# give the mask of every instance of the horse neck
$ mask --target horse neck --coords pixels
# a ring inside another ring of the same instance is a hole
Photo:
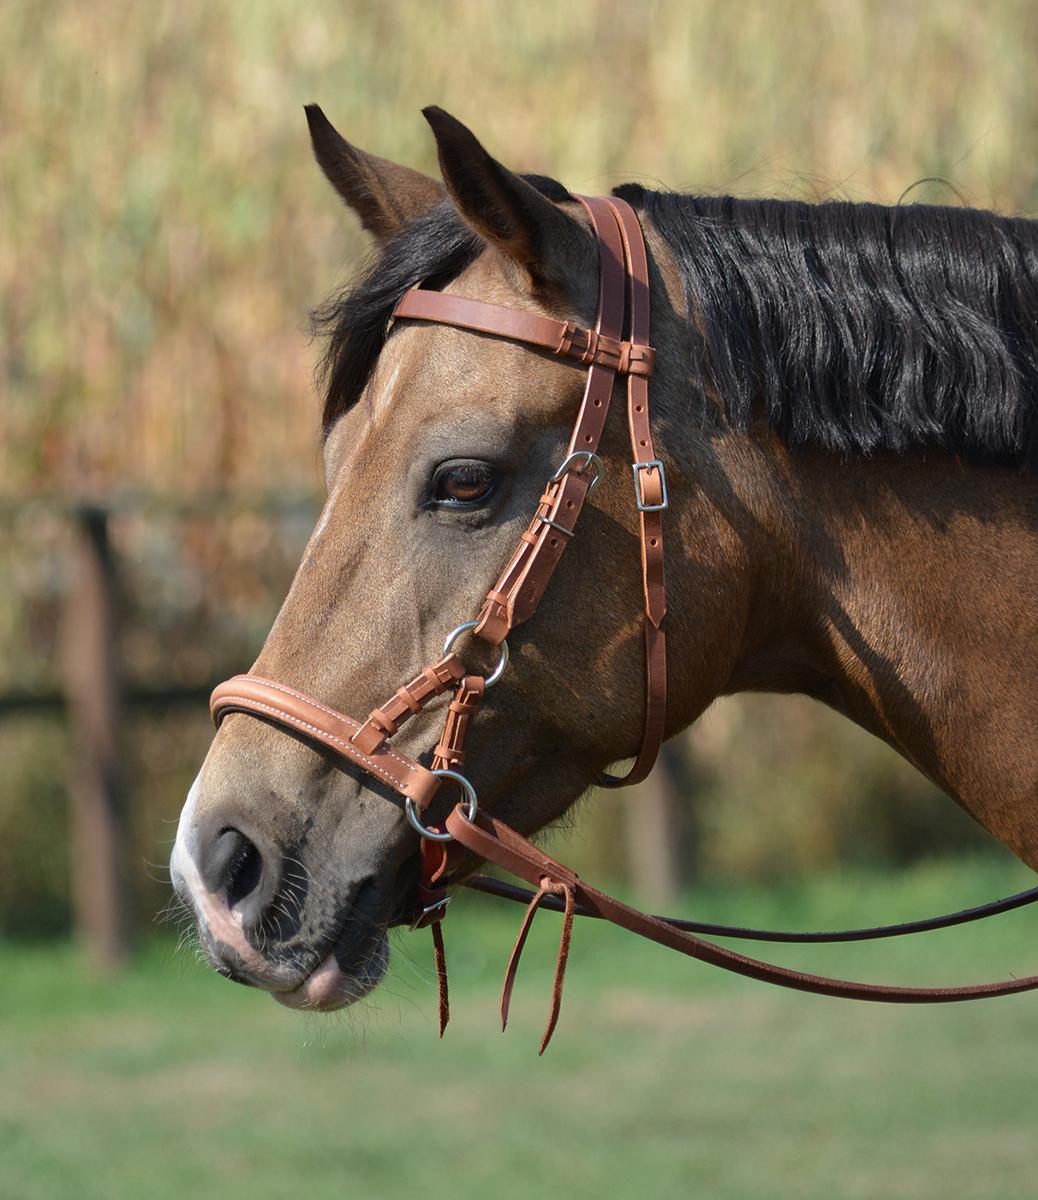
[[[732,609],[742,629],[731,644],[727,678],[717,691],[763,690],[810,693],[891,744],[1031,866],[1038,868],[1038,768],[1033,719],[1038,695],[1038,481],[1017,471],[964,466],[945,456],[844,460],[816,451],[788,452],[770,435],[754,439],[718,439],[707,471],[699,454],[707,501],[722,514],[739,547]],[[694,589],[695,554],[678,564],[675,594]]]

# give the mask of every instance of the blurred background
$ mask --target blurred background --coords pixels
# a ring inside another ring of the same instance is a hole
[[[519,1180],[562,1183],[570,1195],[853,1196],[1019,1196],[1034,1184],[1033,1072],[1017,1046],[1038,1028],[1027,997],[974,1011],[896,1013],[768,993],[594,930],[579,932],[566,1013],[548,1063],[534,1055],[554,935],[550,917],[533,948],[509,1038],[494,1034],[492,993],[515,917],[467,900],[448,924],[460,1027],[434,1042],[434,991],[424,941],[401,937],[394,976],[360,1015],[307,1022],[203,970],[163,920],[176,815],[210,739],[206,695],[215,682],[250,665],[288,585],[320,503],[317,395],[307,313],[360,264],[369,247],[312,162],[301,105],[315,99],[350,140],[432,173],[436,155],[419,108],[436,102],[459,116],[507,163],[598,193],[628,179],[684,191],[975,205],[1025,215],[1038,208],[1038,11],[1029,0],[914,2],[835,0],[524,0],[343,0],[291,6],[251,1],[9,0],[0,7],[0,1058],[0,1195],[20,1197],[204,1194],[396,1196],[419,1184],[428,1161],[402,1161],[399,1138],[467,1165],[447,1181],[457,1195],[519,1195]],[[707,918],[809,925],[868,923],[972,903],[1026,884],[1027,873],[889,750],[821,707],[796,698],[745,697],[716,704],[637,795],[588,800],[551,842],[589,875],[648,903],[689,907]],[[1027,968],[1025,914],[987,931],[957,931],[914,946],[825,951],[802,962],[863,977],[939,982]],[[423,1089],[435,1070],[448,1103],[417,1130],[404,1091]]]

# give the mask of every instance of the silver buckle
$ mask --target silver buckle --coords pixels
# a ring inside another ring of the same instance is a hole
[[[636,505],[639,512],[653,512],[666,510],[669,506],[668,493],[664,465],[662,461],[657,459],[632,463],[632,468]],[[652,468],[658,469],[661,488],[661,502],[654,504],[645,503],[643,485],[640,472]]]
[[[541,515],[536,515],[534,518],[542,524],[555,530],[567,538],[572,538],[574,535],[574,531],[567,528],[558,522]]]
[[[598,455],[590,451],[580,450],[570,454],[557,469],[551,478],[551,482],[559,483],[570,470],[579,475],[590,472],[590,481],[587,493],[589,499],[599,484],[603,469],[603,465]],[[583,464],[578,468],[577,463]]]
[[[446,909],[453,897],[448,895],[423,908],[415,918],[409,928],[413,931],[419,928],[421,922],[428,914],[439,909]]]

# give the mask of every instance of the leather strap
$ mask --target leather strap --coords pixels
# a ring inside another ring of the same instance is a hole
[[[554,895],[562,895],[566,921],[557,964],[551,1012],[541,1051],[546,1047],[558,1018],[573,915],[594,916],[717,967],[782,987],[842,998],[900,1003],[956,1002],[1018,993],[1038,989],[1038,976],[956,987],[922,988],[860,983],[796,971],[740,954],[696,936],[691,923],[659,918],[641,912],[584,883],[579,876],[496,818],[480,812],[472,821],[458,805],[446,819],[445,827],[457,845],[537,886],[525,928],[539,905],[551,906]],[[426,806],[440,781],[411,760],[391,750],[380,751],[368,761],[351,740],[358,723],[280,684],[250,676],[239,676],[218,687],[211,702],[217,723],[232,711],[245,711],[283,723],[380,776],[402,794]],[[860,940],[958,924],[1038,900],[1038,887],[1005,900],[925,922],[838,934],[768,935],[772,940]],[[421,915],[417,924],[438,922],[447,883],[446,872],[452,856],[437,847],[422,843],[431,898],[439,907]],[[443,938],[434,930],[442,1032],[449,1014]],[[507,1016],[507,1003],[525,936],[521,936],[512,955],[503,1000],[503,1015]],[[757,937],[761,932],[717,927],[716,932]],[[425,791],[417,781],[429,775],[430,785]]]
[[[643,733],[635,761],[625,776],[601,775],[601,786],[617,787],[640,782],[651,772],[663,741],[666,712],[666,593],[664,563],[663,516],[667,502],[662,464],[656,458],[651,435],[648,376],[628,374],[628,422],[632,453],[632,482],[638,503],[644,609],[645,701]],[[565,474],[560,482],[549,485],[511,560],[489,594],[475,631],[486,640],[499,645],[515,627],[532,617],[573,533],[591,484],[586,471]],[[625,310],[629,315],[629,336],[633,344],[647,344],[650,334],[650,297],[647,254],[638,218],[631,206],[621,199],[577,197],[588,214],[599,242],[601,269],[596,336],[613,342],[622,333]],[[566,455],[597,453],[617,372],[607,365],[590,369],[583,399]]]
[[[647,376],[653,373],[655,354],[651,346],[583,328],[570,321],[560,321],[541,315],[442,292],[415,288],[406,293],[394,309],[393,318],[421,320],[452,326],[541,347],[557,355],[573,359],[586,366],[601,365],[619,373]]]
[[[559,904],[564,916],[552,990],[552,999],[547,1022],[538,1053],[543,1054],[555,1030],[560,1014],[565,975],[571,942],[575,905],[573,889],[566,883],[557,883],[546,876],[541,879],[539,889],[531,898],[507,964],[501,995],[500,1008],[502,1033],[507,1027],[512,993],[520,959],[533,919],[543,902],[550,896],[563,896]]]
[[[593,363],[589,368],[583,397],[566,452],[566,460],[581,454],[582,468],[565,471],[559,480],[550,480],[532,520],[511,559],[490,592],[478,618],[476,635],[498,646],[514,628],[532,618],[572,535],[594,480],[594,470],[587,458],[597,452],[608,414],[617,371],[607,363]],[[624,326],[626,262],[622,239],[608,199],[593,197],[576,197],[586,211],[598,241],[600,266],[598,310],[594,335],[598,339],[619,340]]]
[[[654,452],[649,413],[648,379],[642,376],[628,375],[628,423],[632,454],[632,474],[639,515],[644,608],[645,684],[644,723],[640,750],[628,773],[619,777],[603,772],[598,781],[600,786],[621,787],[641,782],[651,773],[664,739],[667,689],[665,617],[666,613],[663,520],[666,504],[664,469]],[[627,202],[614,197],[609,203],[619,225],[627,264],[628,306],[631,340],[648,340],[650,323],[650,301],[647,254],[637,215]]]
[[[479,857],[505,869],[543,890],[545,880],[572,889],[575,905],[636,934],[727,971],[791,989],[840,998],[898,1003],[929,1003],[958,1002],[1013,994],[1038,989],[1038,975],[957,987],[926,988],[860,983],[793,970],[743,955],[631,907],[583,882],[577,874],[552,858],[502,822],[480,811],[471,822],[457,806],[447,818],[446,828],[456,840]]]
[[[1038,902],[1038,886],[967,909],[911,921],[885,925],[832,931],[782,931],[697,921],[671,916],[655,915],[655,919],[682,930],[735,939],[790,944],[848,943],[899,937],[967,924],[1033,904]],[[536,897],[534,892],[492,876],[478,875],[465,878],[463,885],[468,889],[518,903],[528,904]],[[577,903],[574,914],[582,917],[601,918],[602,913]],[[561,902],[549,895],[541,901],[541,907],[554,911],[564,911]]]
[[[387,745],[366,754],[354,743],[354,736],[361,727],[355,720],[283,684],[251,675],[238,675],[218,686],[211,695],[210,710],[217,727],[230,712],[245,712],[287,726],[369,772],[400,794],[413,800],[419,808],[426,809],[440,787],[440,779],[412,759]]]
[[[471,724],[480,709],[485,692],[485,682],[484,677],[469,675],[461,681],[448,708],[448,713],[441,736],[433,755],[433,768],[461,771],[466,757],[465,746]]]
[[[421,711],[427,702],[457,684],[464,675],[464,668],[455,655],[449,654],[438,662],[424,668],[417,677],[397,690],[387,703],[371,711],[366,722],[351,739],[361,751],[370,754],[380,747],[387,738],[393,736],[404,722]]]
[[[778,986],[842,998],[900,1003],[939,1003],[988,998],[1038,989],[1038,975],[959,987],[923,988],[861,983],[797,971],[740,954],[696,936],[694,923],[644,914],[582,881],[579,876],[496,818],[481,812],[471,821],[459,805],[449,815],[444,826],[458,845],[536,886],[536,906],[554,907],[552,893],[563,895],[568,927],[574,915],[595,916],[680,952],[726,970]],[[210,705],[217,724],[232,711],[247,712],[286,725],[378,776],[400,793],[426,808],[440,780],[408,757],[388,748],[367,757],[351,741],[359,723],[281,684],[251,676],[238,676],[217,687]],[[1036,901],[1037,887],[1004,900],[927,921],[837,934],[779,934],[720,926],[709,928],[718,934],[786,941],[864,940],[960,924]],[[424,842],[428,859],[429,899],[444,897],[451,855]],[[569,938],[561,946],[550,1022],[542,1050],[557,1020]],[[447,1013],[446,970],[441,937],[436,943],[442,1029]],[[477,890],[505,892],[478,880],[472,881]],[[418,923],[431,923],[443,915],[439,908]],[[509,987],[516,971],[509,972]]]

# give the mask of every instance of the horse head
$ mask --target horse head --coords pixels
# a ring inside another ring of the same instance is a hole
[[[598,247],[579,204],[552,180],[521,177],[496,162],[465,127],[439,109],[426,110],[437,141],[443,183],[370,155],[345,142],[315,106],[307,111],[316,158],[328,179],[377,242],[379,254],[368,276],[330,305],[325,315],[331,330],[323,452],[327,499],[293,583],[253,670],[351,713],[366,713],[439,653],[445,634],[475,612],[511,553],[546,483],[562,461],[586,371],[528,346],[445,326],[390,320],[400,296],[417,284],[517,310],[592,325],[598,298]],[[287,1003],[322,1008],[348,1003],[378,983],[387,961],[386,929],[414,889],[419,843],[396,795],[379,781],[274,724],[232,714],[221,725],[184,808],[172,861],[175,885],[195,910],[207,956],[223,974],[270,990]],[[513,639],[508,673],[487,695],[465,769],[479,781],[480,804],[528,833],[557,818],[609,762],[637,752],[642,720],[641,578],[626,433],[617,420],[602,441],[603,483],[537,616],[536,636]],[[412,721],[393,742],[410,757],[427,761],[438,732],[432,711]],[[457,649],[468,665],[492,662],[494,652],[467,638]],[[675,340],[662,317],[653,336]],[[653,289],[665,287],[654,266]]]
[[[422,667],[444,656],[443,641],[478,611],[519,541],[565,538],[569,548],[533,620],[514,631],[507,671],[494,638],[451,641],[465,668],[492,681],[464,761],[482,807],[526,835],[553,821],[615,760],[639,753],[651,650],[644,652],[642,610],[652,616],[646,478],[670,482],[667,632],[672,683],[659,733],[680,731],[718,695],[747,690],[807,692],[888,741],[1029,864],[1038,865],[1034,739],[1038,501],[1032,472],[1038,457],[1038,359],[1029,334],[1038,297],[1038,226],[981,212],[691,197],[620,188],[609,207],[636,202],[647,245],[655,368],[651,393],[661,464],[629,390],[629,426],[609,420],[594,445],[596,492],[582,479],[580,535],[569,542],[560,484],[545,524],[542,491],[573,459],[574,414],[585,413],[599,348],[630,366],[649,344],[635,337],[634,273],[625,250],[631,329],[597,342],[608,256],[592,208],[549,179],[519,176],[493,159],[465,127],[436,108],[426,112],[437,141],[443,183],[352,148],[314,107],[307,111],[318,164],[379,246],[371,271],[324,310],[329,336],[323,448],[327,501],[253,672],[334,710],[363,715],[393,733],[384,702]],[[218,970],[295,1006],[334,1009],[367,993],[385,973],[388,927],[406,911],[420,871],[419,839],[395,779],[326,749],[311,726],[259,701],[224,718],[183,811],[171,865],[176,888],[194,909],[207,955]],[[555,351],[419,312],[436,291],[582,332],[582,366],[565,334]],[[429,764],[445,694],[395,732],[397,763]],[[443,788],[426,816],[437,823],[459,797]]]

